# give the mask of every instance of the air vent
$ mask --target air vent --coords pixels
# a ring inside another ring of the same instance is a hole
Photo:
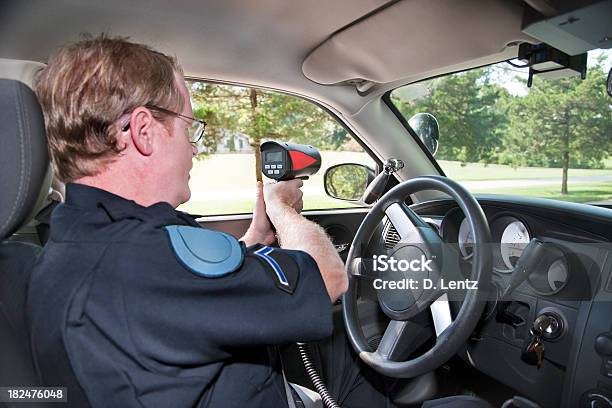
[[[378,347],[382,339],[382,335],[377,335],[367,340],[367,343],[369,350],[373,352],[378,349]]]
[[[384,220],[384,226],[382,234],[382,237],[384,241],[384,245],[387,250],[392,249],[401,239],[397,231],[391,222],[386,217]],[[425,217],[422,219],[433,228],[432,229],[440,235],[440,226],[441,220]]]
[[[384,245],[387,250],[392,249],[401,239],[397,231],[390,221],[387,220],[384,226],[382,236],[384,241]]]

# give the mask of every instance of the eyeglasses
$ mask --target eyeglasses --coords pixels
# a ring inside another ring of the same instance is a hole
[[[153,105],[149,105],[145,105],[145,107],[152,110],[156,110],[162,113],[178,117],[189,122],[190,124],[188,131],[189,131],[189,141],[194,144],[198,144],[202,140],[207,123],[205,121],[201,120],[185,115],[160,107]],[[127,131],[130,127],[130,122],[128,121],[121,129],[121,131]]]

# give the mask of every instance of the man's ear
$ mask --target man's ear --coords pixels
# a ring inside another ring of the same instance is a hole
[[[150,156],[153,152],[154,135],[156,129],[155,120],[150,110],[144,107],[139,107],[133,111],[130,117],[130,134],[133,144],[140,153],[145,156]]]

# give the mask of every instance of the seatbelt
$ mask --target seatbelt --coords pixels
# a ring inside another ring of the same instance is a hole
[[[288,404],[289,408],[297,408],[293,395],[291,387],[288,382],[285,373],[284,365],[280,351],[279,347],[278,346],[274,347],[274,348],[279,359],[281,364],[281,369],[287,397]]]
[[[283,382],[284,382],[286,394],[287,394],[287,399],[289,408],[297,408],[294,397],[292,392],[291,387],[288,382],[285,374],[284,367],[282,367]],[[281,361],[281,367],[282,365],[282,359]]]

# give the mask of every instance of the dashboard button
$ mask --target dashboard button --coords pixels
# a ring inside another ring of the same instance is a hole
[[[607,357],[612,356],[612,335],[609,333],[602,333],[597,336],[595,340],[595,344],[594,346],[595,350],[599,355],[603,357]]]
[[[612,363],[611,365],[609,360],[607,361],[605,361],[602,363],[600,373],[604,376],[608,378],[612,378]]]

